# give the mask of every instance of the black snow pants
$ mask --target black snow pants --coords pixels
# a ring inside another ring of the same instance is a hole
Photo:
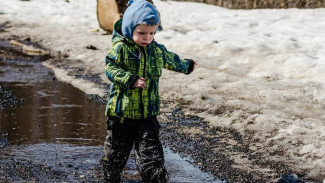
[[[109,182],[120,182],[120,175],[128,159],[130,152],[134,145],[136,161],[136,164],[142,178],[142,182],[147,183],[163,183],[168,181],[168,174],[164,166],[164,159],[163,148],[159,138],[159,132],[160,126],[157,117],[151,117],[146,119],[140,120],[125,119],[121,123],[121,118],[113,117],[108,117],[107,124],[107,134],[104,146],[104,155],[101,161],[103,166],[105,180]]]

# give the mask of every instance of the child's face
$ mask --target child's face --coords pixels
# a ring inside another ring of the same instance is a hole
[[[151,43],[153,41],[155,33],[156,33],[157,25],[143,25],[141,24],[136,26],[133,32],[133,36],[132,38],[135,43],[140,46],[144,47]]]

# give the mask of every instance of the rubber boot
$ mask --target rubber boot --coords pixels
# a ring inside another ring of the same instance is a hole
[[[145,173],[142,174],[142,182],[145,183],[164,183],[168,182],[169,178],[168,174],[165,168],[155,168],[150,171],[150,174],[149,172]]]
[[[110,183],[120,183],[121,181],[120,174],[115,171],[114,170],[112,166],[110,166],[107,160],[104,159],[106,158],[102,158],[100,161],[101,165],[102,165],[104,174],[104,178],[105,182]]]

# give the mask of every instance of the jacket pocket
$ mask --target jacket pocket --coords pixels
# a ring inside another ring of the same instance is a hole
[[[162,68],[160,67],[154,66],[150,66],[149,71],[150,76],[154,78],[160,77],[162,73]]]
[[[162,73],[163,62],[161,58],[156,58],[152,57],[149,62],[149,72],[150,76],[160,77]]]

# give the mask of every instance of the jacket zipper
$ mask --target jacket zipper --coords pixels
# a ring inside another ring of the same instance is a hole
[[[140,88],[140,105],[141,115],[141,119],[144,119],[144,109],[143,94],[142,96],[143,92],[143,90],[144,89]],[[145,48],[142,47],[140,48],[141,52],[139,53],[143,52],[144,62],[143,74],[143,78],[145,78],[146,64],[146,57]]]

